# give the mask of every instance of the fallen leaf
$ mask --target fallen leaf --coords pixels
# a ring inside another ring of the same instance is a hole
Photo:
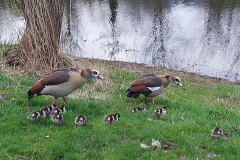
[[[207,158],[214,158],[219,157],[221,156],[214,153],[212,154],[210,153],[206,153],[205,156]]]
[[[151,147],[146,145],[146,144],[141,143],[140,147],[144,149],[149,149]]]
[[[147,121],[149,121],[149,122],[153,120],[150,118],[148,118]]]
[[[167,142],[164,146],[164,150],[173,149],[173,143],[169,142]]]
[[[225,134],[224,137],[224,139],[229,139],[230,137],[230,135]]]
[[[161,149],[161,145],[159,141],[157,140],[152,139],[152,144],[153,150],[157,150],[157,151]]]
[[[0,93],[0,100],[4,100],[4,102],[7,98],[8,97],[4,94]]]
[[[186,155],[181,155],[181,157],[180,155],[181,159],[185,159],[186,157]]]
[[[26,111],[27,109],[27,112],[31,111],[31,107],[27,107]]]

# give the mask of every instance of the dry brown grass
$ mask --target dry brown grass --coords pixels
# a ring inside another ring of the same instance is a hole
[[[68,96],[71,98],[76,99],[80,98],[89,99],[93,99],[98,102],[101,102],[107,99],[111,98],[111,96],[106,90],[106,88],[111,87],[112,83],[108,83],[110,82],[107,80],[103,81],[99,80],[94,80],[94,83],[92,84],[86,84],[81,88],[77,90]]]
[[[87,60],[92,63],[97,64],[106,65],[110,66],[108,68],[116,67],[118,68],[132,72],[133,74],[152,73],[157,74],[155,75],[173,74],[178,76],[182,78],[183,79],[192,79],[192,83],[201,81],[205,82],[220,83],[227,83],[232,84],[234,83],[227,80],[219,78],[206,76],[199,75],[195,73],[183,71],[171,70],[168,69],[163,67],[155,67],[147,66],[144,64],[133,63],[129,62],[113,61],[104,60],[94,59],[85,59],[83,60]]]
[[[24,17],[26,26],[24,30],[24,33],[20,33],[21,37],[18,44],[12,45],[10,47],[4,54],[4,60],[5,64],[13,66],[15,68],[19,66],[25,70],[32,71],[35,75],[40,76],[45,73],[49,72],[55,68],[69,67],[73,67],[71,59],[64,55],[59,53],[59,47],[61,28],[63,13],[63,0],[48,1],[44,0],[43,1],[33,0],[29,1],[23,0],[17,1],[8,1],[9,8],[17,8],[14,10],[19,11],[19,14]],[[22,9],[22,13],[18,8],[20,5]]]
[[[62,53],[61,56],[68,60],[69,66],[69,67],[78,69],[80,71],[84,69],[85,68],[90,68],[99,70],[107,79],[109,76],[110,72],[113,72],[115,68],[125,70],[133,74],[152,73],[154,73],[158,75],[161,74],[173,74],[178,76],[182,78],[183,79],[192,79],[192,83],[201,81],[205,82],[220,83],[233,83],[229,81],[219,78],[204,76],[199,75],[195,73],[184,72],[184,71],[169,70],[165,68],[161,67],[153,67],[147,66],[144,64],[132,63],[130,62],[112,61],[96,59],[83,58],[75,57],[69,54],[66,54]],[[51,71],[45,70],[38,70],[33,72],[32,70],[30,71],[25,67],[14,65],[12,66],[6,65],[6,59],[2,57],[0,57],[0,69],[5,73],[10,76],[15,75],[21,75],[30,74],[39,78],[45,75]],[[55,69],[57,68],[52,68]]]

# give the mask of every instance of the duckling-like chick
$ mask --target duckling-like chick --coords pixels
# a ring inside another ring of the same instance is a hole
[[[39,119],[43,117],[41,116],[45,116],[42,114],[42,111],[34,111],[30,113],[27,117],[29,119],[35,122]],[[45,113],[45,112],[44,111],[44,113]]]
[[[52,106],[43,106],[40,111],[47,113],[45,114],[47,115],[41,118],[44,118],[49,116],[51,111],[50,108]]]
[[[51,118],[54,114],[62,114],[62,110],[58,107],[54,108],[50,113]]]
[[[114,113],[116,114],[110,114],[105,116],[103,120],[103,123],[109,124],[111,127],[111,125],[119,120],[120,114],[118,113]]]
[[[158,118],[159,119],[161,115],[165,115],[166,113],[166,107],[161,107],[163,108],[158,108],[154,110],[153,114],[157,116]]]
[[[45,112],[46,116],[41,118],[49,117],[50,114],[52,110],[56,108],[57,106],[54,104],[53,103],[50,107],[50,105],[44,106],[40,109],[42,110],[40,111]]]
[[[132,107],[129,111],[133,113],[142,112],[147,112],[147,108],[135,107],[133,109]]]
[[[75,122],[76,126],[86,126],[87,122],[87,119],[84,115],[80,115],[75,118]]]
[[[65,105],[62,105],[62,107],[56,107],[53,109],[52,110],[50,113],[50,116],[53,116],[55,113],[60,114],[65,114],[66,112],[66,110]]]
[[[66,106],[65,105],[61,105],[63,106],[59,108],[61,110],[61,114],[65,114],[66,112]]]
[[[219,138],[223,135],[223,131],[218,127],[215,127],[211,132],[211,134],[212,138],[217,137],[219,141]]]
[[[57,124],[62,124],[64,121],[64,119],[62,115],[58,113],[55,113],[55,114],[51,116],[51,118],[52,122],[53,122]]]

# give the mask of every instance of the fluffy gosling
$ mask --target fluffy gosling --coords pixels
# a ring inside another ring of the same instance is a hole
[[[153,114],[157,116],[158,118],[159,120],[161,115],[165,115],[166,113],[166,107],[161,107],[163,108],[158,108],[154,110]]]
[[[217,137],[219,141],[219,138],[223,135],[223,131],[218,127],[215,127],[211,132],[211,134],[212,138]]]
[[[64,122],[64,119],[62,115],[58,113],[55,113],[55,114],[51,116],[51,118],[52,122],[60,125],[61,124]]]
[[[33,121],[34,121],[34,123],[39,119],[46,116],[45,111],[34,111],[30,113],[27,117],[29,119]]]
[[[84,115],[80,115],[75,118],[75,122],[76,126],[86,126],[87,122],[87,119]]]
[[[147,112],[147,108],[133,107],[135,108],[131,108],[129,111],[132,113],[145,112]]]
[[[109,124],[110,126],[114,123],[115,123],[119,120],[120,114],[118,113],[114,113],[116,114],[110,114],[105,116],[103,120],[103,123]]]

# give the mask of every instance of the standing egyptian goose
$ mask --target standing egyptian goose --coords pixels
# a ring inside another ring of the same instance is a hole
[[[111,125],[119,120],[120,114],[118,113],[114,113],[116,114],[110,114],[105,116],[103,120],[103,123],[109,124],[111,127]]]
[[[223,135],[223,131],[218,127],[215,127],[211,132],[211,134],[212,138],[217,137],[219,141],[219,138]]]
[[[148,73],[142,75],[132,82],[129,89],[126,90],[127,94],[127,97],[132,98],[138,98],[140,94],[143,94],[146,98],[150,97],[151,99],[152,104],[154,104],[153,97],[155,97],[162,93],[165,87],[167,87],[170,82],[171,82],[180,86],[182,86],[181,81],[181,80],[178,76],[170,75],[157,76],[154,74],[148,74]]]
[[[44,78],[36,82],[33,86],[28,92],[28,99],[30,99],[35,95],[50,95],[54,97],[55,99],[55,105],[58,106],[58,97],[62,97],[66,104],[67,106],[68,102],[64,97],[70,94],[78,88],[82,86],[86,83],[88,79],[92,78],[105,79],[101,75],[99,71],[91,69],[85,69],[81,72],[80,73],[73,69],[61,68],[63,69],[58,69],[49,74]]]
[[[163,108],[158,108],[154,110],[153,114],[157,116],[158,118],[159,119],[161,115],[165,115],[166,113],[166,107],[161,107]]]
[[[84,115],[80,115],[75,118],[75,122],[76,126],[86,126],[87,122],[87,119]]]

